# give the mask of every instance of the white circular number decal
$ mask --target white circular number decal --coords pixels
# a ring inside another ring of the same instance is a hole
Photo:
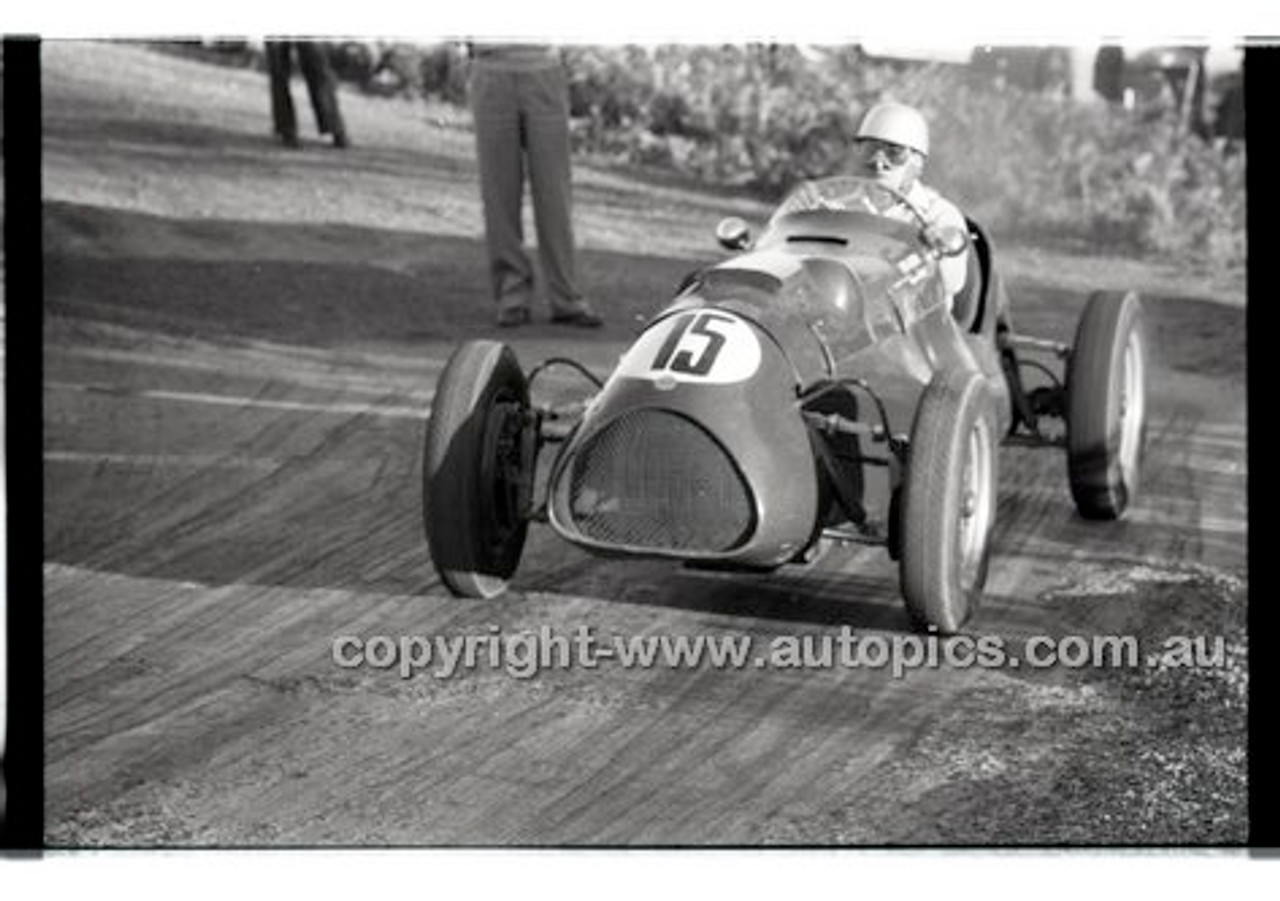
[[[726,384],[747,380],[756,372],[762,360],[761,346],[751,326],[741,318],[720,310],[694,310],[670,316],[655,325],[643,334],[623,357],[615,374],[654,381]]]

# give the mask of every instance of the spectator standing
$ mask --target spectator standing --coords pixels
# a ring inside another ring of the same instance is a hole
[[[531,189],[540,265],[552,322],[590,328],[603,324],[582,294],[578,282],[571,212],[571,180],[567,75],[557,50],[545,44],[472,44],[469,88],[475,125],[491,286],[497,306],[497,324],[505,328],[530,322],[535,272],[523,245],[522,206],[526,171]]]
[[[307,86],[319,133],[331,136],[334,147],[343,148],[349,146],[349,140],[338,104],[333,75],[327,55],[327,47],[323,43],[312,41],[267,40],[266,54],[271,86],[271,106],[275,132],[279,140],[287,147],[299,147],[297,120],[290,88],[293,66],[293,56],[296,51],[299,67]]]

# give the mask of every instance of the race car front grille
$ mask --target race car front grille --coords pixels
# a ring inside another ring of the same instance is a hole
[[[714,552],[730,550],[747,538],[753,522],[752,501],[746,484],[722,447],[703,428],[680,416],[660,410],[636,410],[620,417],[590,439],[577,453],[572,466],[569,506],[574,523],[586,538],[612,545],[669,551]]]

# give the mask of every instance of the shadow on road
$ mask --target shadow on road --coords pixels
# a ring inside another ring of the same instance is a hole
[[[349,226],[170,218],[51,201],[45,205],[45,310],[54,314],[204,338],[253,338],[316,346],[372,341],[414,344],[425,339],[454,340],[494,332],[483,245],[476,239]],[[533,326],[518,335],[564,336],[568,340],[631,335],[638,320],[661,308],[690,267],[687,261],[596,251],[581,252],[584,280],[593,301],[607,319],[604,331],[589,335],[546,326],[547,305],[538,305]]]

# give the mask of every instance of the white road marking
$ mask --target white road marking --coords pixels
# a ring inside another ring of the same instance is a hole
[[[45,389],[107,394],[124,397],[248,408],[253,408],[350,416],[363,415],[420,420],[425,420],[430,412],[430,406],[413,407],[389,405],[381,406],[364,403],[319,403],[268,399],[194,392],[183,392],[159,390],[131,390],[113,386],[55,382],[45,382]]]
[[[1196,433],[1167,440],[1159,443],[1180,443],[1185,442],[1192,445],[1201,445],[1214,448],[1225,447],[1236,449],[1242,452],[1247,448],[1248,440],[1246,434],[1242,432],[1237,434],[1207,434],[1198,432]]]
[[[314,363],[304,362],[300,368],[295,361],[279,356],[273,359],[261,353],[225,352],[213,359],[196,356],[96,348],[56,347],[49,349],[60,356],[128,366],[144,366],[216,373],[230,377],[261,377],[309,387],[358,393],[385,394],[402,393],[416,399],[424,394],[411,389],[436,378],[444,366],[444,361],[425,357],[417,361],[424,365],[422,375],[401,373],[398,377],[374,376],[328,369],[316,372]],[[424,398],[428,403],[431,395],[427,393]]]
[[[1125,514],[1125,519],[1130,522],[1149,525],[1175,527],[1185,529],[1192,527],[1199,531],[1238,534],[1248,533],[1248,523],[1247,519],[1192,515],[1184,517],[1138,507],[1129,509]]]
[[[1223,437],[1233,436],[1243,438],[1247,437],[1248,422],[1215,422],[1201,421],[1196,424],[1192,437],[1204,435],[1213,435]]]
[[[43,457],[46,462],[91,465],[111,464],[149,468],[172,467],[212,468],[216,467],[253,469],[265,472],[274,472],[285,464],[283,460],[267,458],[255,458],[238,455],[223,456],[204,454],[132,454],[103,452],[45,451]]]
[[[1186,465],[1194,471],[1229,476],[1247,476],[1247,461],[1243,459],[1232,459],[1221,456],[1210,457],[1199,454],[1188,454],[1186,458]]]
[[[154,399],[241,407],[246,406],[291,411],[316,412],[343,415],[369,415],[420,420],[426,417],[427,409],[402,406],[379,406],[363,403],[345,403],[325,404],[295,401],[271,400],[199,393],[148,390],[139,393],[143,396]]]
[[[1244,534],[1248,532],[1248,521],[1246,516],[1237,517],[1199,514],[1186,497],[1177,497],[1161,491],[1159,495],[1141,494],[1137,505],[1129,507],[1124,514],[1124,521],[1137,524],[1231,534]],[[1001,492],[1001,501],[1009,501],[1015,499],[1030,503],[1041,503],[1047,495],[1057,494],[1056,488],[1025,486]],[[1226,509],[1240,510],[1244,503],[1231,496],[1234,492],[1227,491],[1212,508],[1216,513],[1231,512]],[[1174,510],[1157,510],[1150,507],[1156,503],[1175,506]],[[1037,540],[1042,540],[1042,536],[1036,536]]]

